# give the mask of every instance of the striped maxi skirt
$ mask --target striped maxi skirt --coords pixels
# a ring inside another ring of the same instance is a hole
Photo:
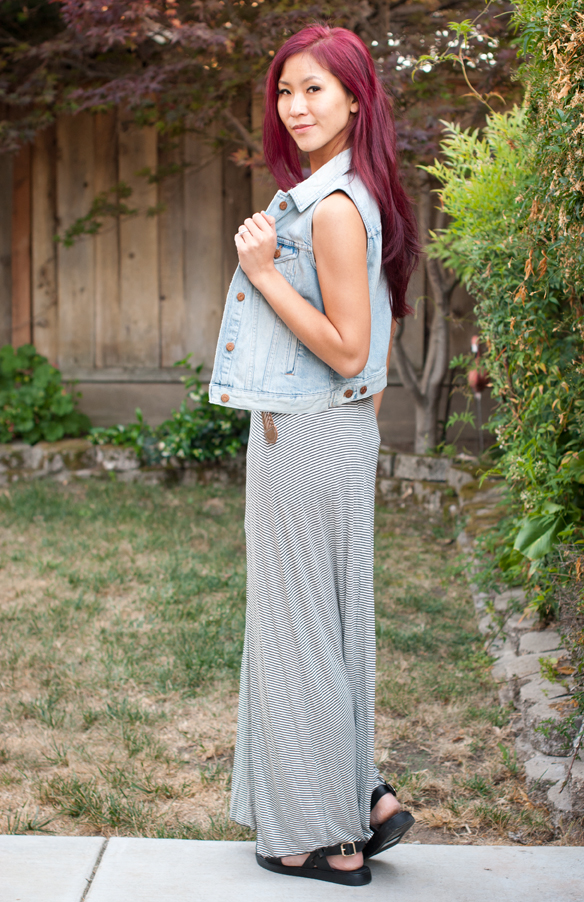
[[[373,528],[375,477],[380,438],[371,397],[314,414],[273,414],[279,435],[276,444],[266,443],[260,412],[252,412],[248,457],[245,522],[248,570],[246,628],[241,675],[237,737],[232,785],[231,818],[257,831],[257,851],[266,857],[297,854],[343,842],[370,838],[370,796],[380,778],[373,761],[374,739],[375,639],[373,578]]]

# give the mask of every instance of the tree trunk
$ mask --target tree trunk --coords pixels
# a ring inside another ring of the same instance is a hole
[[[395,337],[394,356],[399,377],[403,385],[413,396],[415,407],[415,453],[426,453],[436,447],[438,416],[443,384],[449,365],[449,329],[448,322],[451,297],[458,282],[455,276],[448,276],[439,261],[425,257],[425,267],[427,276],[432,292],[434,311],[426,356],[422,373],[417,374],[401,343],[402,328],[400,327]],[[427,176],[421,178],[420,231],[423,247],[429,243],[432,208],[430,180]],[[440,211],[436,228],[443,227],[444,214]]]
[[[440,392],[437,398],[425,396],[419,401],[415,401],[415,440],[414,449],[416,454],[426,454],[435,448],[437,444],[437,420]]]

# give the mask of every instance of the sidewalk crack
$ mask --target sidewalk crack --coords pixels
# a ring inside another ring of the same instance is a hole
[[[95,876],[100,865],[109,841],[109,839],[105,839],[101,847],[96,860],[90,876],[87,880],[87,884],[81,897],[79,902],[85,902],[86,899]]]

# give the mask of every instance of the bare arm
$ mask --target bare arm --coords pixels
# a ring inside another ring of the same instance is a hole
[[[391,352],[395,334],[398,324],[397,320],[392,320],[390,339],[387,358],[387,371],[389,371]],[[374,404],[376,415],[379,416],[379,413],[383,396],[384,390],[383,388],[381,391],[373,395]]]
[[[248,232],[234,236],[241,266],[250,280],[260,291],[276,313],[305,346],[342,376],[350,378],[360,373],[368,360],[371,328],[369,292],[367,272],[367,240],[364,226],[356,207],[347,195],[339,192],[326,197],[315,210],[313,222],[313,248],[325,312],[321,313],[299,294],[276,269],[273,258],[276,247],[275,218],[257,213],[244,221]]]

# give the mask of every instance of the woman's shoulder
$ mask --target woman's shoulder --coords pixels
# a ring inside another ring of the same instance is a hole
[[[359,177],[355,175],[333,186],[331,192],[317,202],[314,212],[314,223],[339,230],[340,225],[344,226],[354,223],[365,227],[366,231],[370,237],[380,230],[381,226],[379,209],[375,200]]]
[[[336,188],[331,192],[317,202],[314,213],[314,217],[315,221],[321,221],[331,225],[339,223],[339,219],[342,221],[356,217],[359,218],[358,207],[353,198],[342,188]]]

